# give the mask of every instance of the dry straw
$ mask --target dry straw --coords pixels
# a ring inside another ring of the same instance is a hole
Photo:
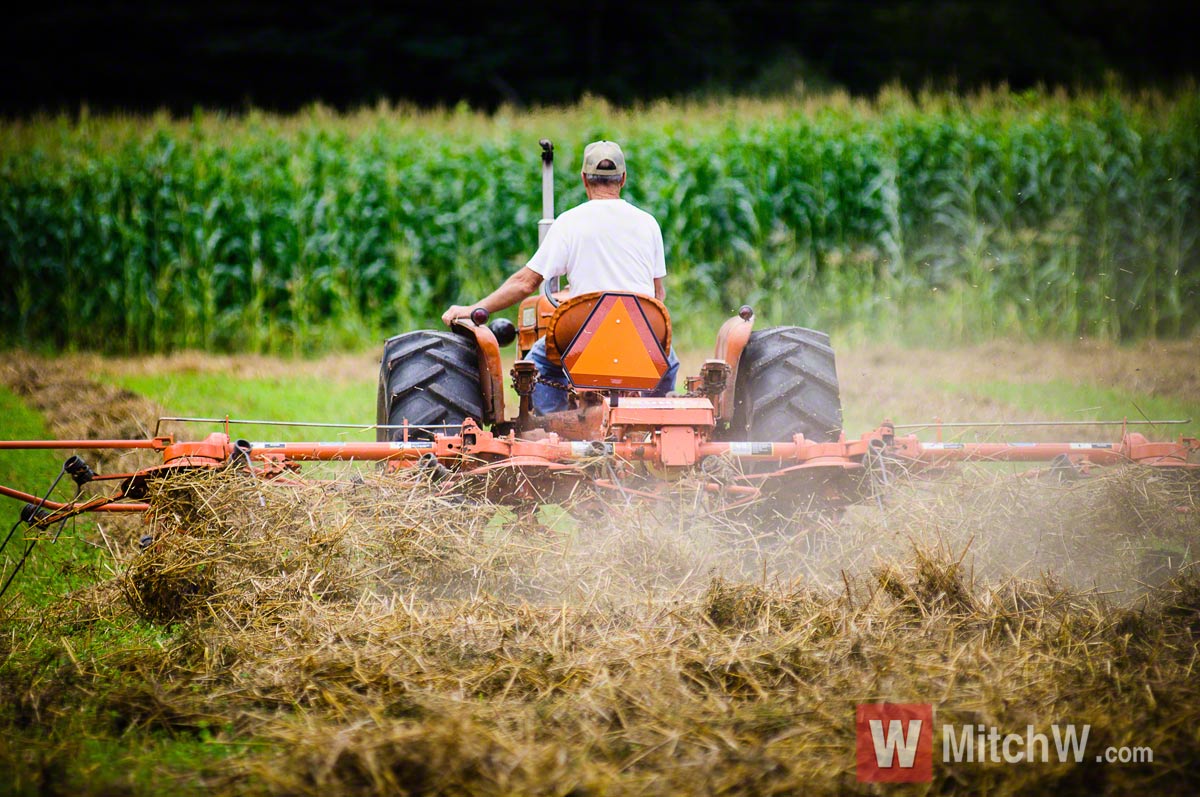
[[[970,722],[1019,729],[1059,722],[1091,723],[1093,744],[1152,746],[1153,765],[938,765],[932,791],[1183,791],[1194,785],[1199,697],[1194,671],[1200,622],[1200,582],[1188,565],[1197,529],[1195,485],[1132,469],[1078,484],[1042,483],[979,469],[944,483],[901,482],[880,505],[856,509],[840,519],[777,518],[770,531],[752,530],[764,514],[692,513],[697,502],[685,483],[669,506],[612,505],[604,522],[543,510],[535,527],[507,509],[438,493],[424,482],[342,472],[323,483],[290,486],[255,483],[232,471],[174,478],[157,487],[154,545],[130,559],[119,583],[133,610],[153,623],[173,623],[172,645],[138,658],[143,684],[113,697],[111,707],[133,725],[224,728],[227,738],[267,740],[208,785],[232,792],[396,794],[842,793],[863,788],[854,780],[852,716],[857,701],[934,702],[940,722]]]
[[[1200,752],[1200,576],[1193,565],[1200,518],[1197,484],[1148,469],[1128,469],[1077,482],[1033,479],[979,466],[934,482],[900,474],[886,491],[839,516],[817,516],[766,502],[736,510],[684,480],[661,505],[585,496],[529,514],[488,503],[471,490],[341,466],[298,484],[253,481],[237,469],[179,475],[153,486],[150,546],[139,548],[144,525],[98,528],[117,570],[47,609],[6,606],[0,643],[1,719],[0,768],[14,791],[63,788],[62,772],[79,772],[87,752],[165,733],[237,750],[218,771],[184,772],[164,764],[155,792],[198,785],[207,792],[241,794],[871,794],[854,776],[853,706],[861,701],[931,702],[939,723],[976,723],[1018,730],[1061,722],[1092,725],[1090,750],[1129,744],[1153,748],[1153,764],[937,765],[927,793],[1195,793]],[[106,428],[70,390],[55,400],[41,385],[64,376],[25,368],[27,391],[59,427]]]

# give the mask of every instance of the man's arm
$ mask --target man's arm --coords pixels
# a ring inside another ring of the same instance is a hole
[[[456,319],[469,316],[473,309],[481,307],[493,313],[503,310],[517,303],[539,288],[542,282],[542,276],[527,266],[513,274],[496,290],[478,303],[464,306],[452,305],[442,316],[442,322],[448,326]]]
[[[664,278],[658,277],[653,278],[654,290],[654,297],[661,302],[665,302],[665,291]]]

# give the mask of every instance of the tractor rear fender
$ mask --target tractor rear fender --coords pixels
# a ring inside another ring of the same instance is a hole
[[[483,412],[482,424],[489,425],[504,421],[505,417],[504,394],[504,384],[502,378],[502,366],[499,344],[494,334],[486,324],[476,324],[469,318],[461,318],[454,321],[455,331],[473,336],[479,353],[478,363]]]
[[[718,333],[714,358],[725,361],[732,369],[726,387],[716,402],[716,417],[719,422],[727,422],[732,419],[735,406],[735,388],[737,381],[737,372],[742,353],[748,342],[754,325],[754,316],[752,312],[737,315],[724,322]]]

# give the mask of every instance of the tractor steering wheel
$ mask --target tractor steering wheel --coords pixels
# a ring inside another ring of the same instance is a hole
[[[544,295],[550,303],[552,307],[556,308],[560,306],[560,301],[554,296],[554,292],[558,291],[560,285],[561,277],[557,276],[543,280],[542,289]]]

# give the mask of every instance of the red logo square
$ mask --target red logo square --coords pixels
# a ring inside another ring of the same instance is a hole
[[[933,736],[933,713],[931,704],[858,704],[856,711],[855,725],[857,745],[856,758],[857,779],[861,782],[930,782],[932,778]]]

